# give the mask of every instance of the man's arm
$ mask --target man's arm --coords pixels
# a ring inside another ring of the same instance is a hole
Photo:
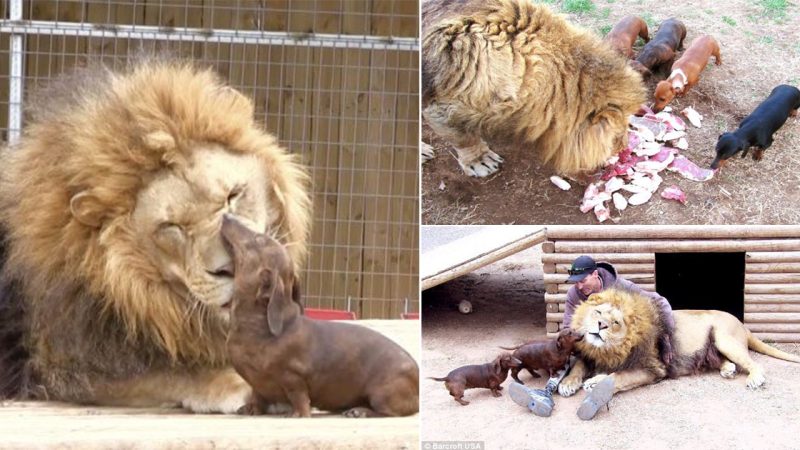
[[[568,291],[564,314],[563,318],[563,322],[562,329],[569,328],[571,327],[571,320],[575,309],[581,302],[580,298],[578,297],[577,288],[573,285]]]

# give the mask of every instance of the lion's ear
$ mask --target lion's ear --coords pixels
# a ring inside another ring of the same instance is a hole
[[[95,228],[100,228],[106,216],[106,212],[104,207],[96,196],[86,191],[82,191],[71,198],[70,203],[70,209],[71,213],[78,221],[87,226]]]

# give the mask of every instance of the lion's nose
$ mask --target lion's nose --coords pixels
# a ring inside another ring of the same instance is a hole
[[[608,328],[608,325],[602,322],[598,322],[598,331],[600,331]]]

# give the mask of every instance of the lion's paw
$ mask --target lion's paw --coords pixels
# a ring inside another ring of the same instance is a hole
[[[579,379],[571,379],[570,377],[566,377],[558,386],[558,391],[560,395],[564,397],[568,397],[574,395],[578,391],[581,386],[581,383]]]
[[[736,373],[736,366],[733,362],[727,361],[721,365],[720,370],[720,375],[724,378],[730,379],[735,377]]]
[[[763,386],[766,380],[764,374],[760,371],[752,371],[747,378],[747,387],[754,390],[759,388]]]
[[[420,142],[420,149],[421,163],[424,163],[434,158],[435,156],[434,150],[431,145],[424,142]]]
[[[608,376],[607,374],[599,374],[595,376],[584,381],[583,385],[583,389],[588,392],[591,392],[592,390],[597,384]]]
[[[486,151],[474,159],[466,160],[459,160],[459,163],[465,174],[474,177],[485,177],[498,171],[504,159],[492,151],[487,149]]]

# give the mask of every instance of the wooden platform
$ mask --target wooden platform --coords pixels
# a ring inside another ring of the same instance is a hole
[[[153,448],[256,448],[260,449],[283,448],[366,448],[387,449],[392,448],[415,449],[419,447],[419,415],[401,418],[361,419],[349,419],[320,412],[309,419],[294,419],[272,416],[249,417],[218,415],[197,415],[173,409],[146,409],[89,407],[49,402],[4,402],[0,408],[0,447],[25,449],[57,447],[62,449]],[[420,353],[420,321],[400,320],[363,320],[354,322],[381,332],[400,344],[419,361]]]
[[[456,240],[433,246],[427,249],[423,249],[420,258],[420,269],[421,289],[424,290],[458,277],[545,241],[546,237],[544,227],[538,226],[482,226],[479,231]]]

